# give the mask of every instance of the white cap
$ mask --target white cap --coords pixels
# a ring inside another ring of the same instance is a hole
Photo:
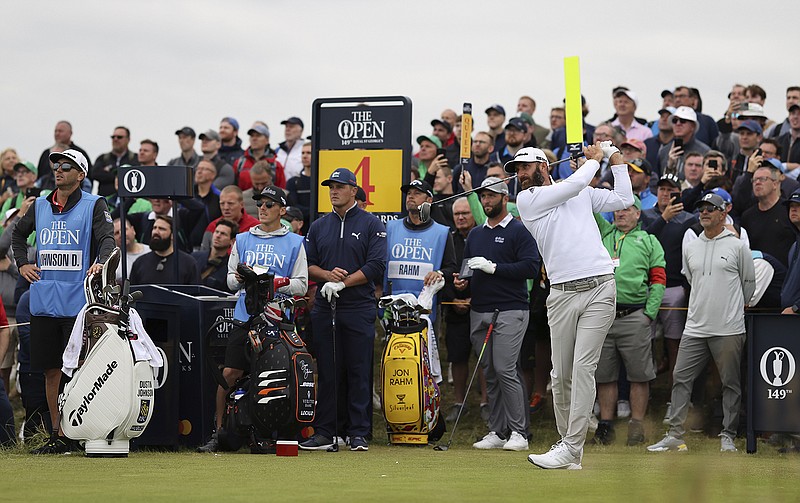
[[[504,166],[505,172],[512,174],[517,173],[513,165],[515,163],[525,163],[542,162],[549,165],[549,161],[543,151],[537,148],[531,147],[526,147],[519,150],[512,160],[508,161]]]
[[[638,108],[638,98],[635,92],[628,90],[619,90],[615,95],[615,97],[621,94],[623,94],[633,101],[636,108]]]
[[[759,104],[755,103],[747,103],[747,109],[744,109],[739,112],[739,117],[767,118],[766,117],[763,106]]]
[[[85,156],[80,152],[74,149],[69,149],[62,152],[53,152],[49,154],[49,160],[54,163],[60,160],[67,160],[80,169],[86,174],[88,174],[88,163]]]
[[[486,177],[482,182],[480,188],[477,192],[480,193],[480,189],[489,190],[498,193],[508,195],[509,193],[508,187],[506,183],[501,179],[496,177]]]
[[[687,120],[697,123],[697,116],[695,111],[691,107],[685,106],[679,106],[675,111],[673,115],[675,117],[681,118]]]

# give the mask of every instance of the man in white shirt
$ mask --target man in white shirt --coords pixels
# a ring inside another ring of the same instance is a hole
[[[507,172],[516,173],[523,190],[518,194],[517,204],[521,219],[538,244],[550,276],[551,292],[547,300],[548,316],[552,342],[552,378],[554,407],[557,425],[561,440],[546,454],[529,456],[529,461],[542,468],[580,469],[589,419],[596,394],[595,371],[605,337],[614,319],[616,290],[613,261],[603,246],[592,212],[616,211],[633,205],[634,201],[630,179],[622,155],[610,142],[598,143],[583,148],[587,161],[563,182],[556,184],[549,175],[549,163],[543,151],[533,148],[522,149],[505,167]],[[604,158],[608,158],[614,177],[614,191],[588,187]]]

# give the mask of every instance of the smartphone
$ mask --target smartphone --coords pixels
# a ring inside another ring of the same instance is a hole
[[[670,205],[674,205],[681,202],[681,193],[679,192],[672,192],[670,196]]]
[[[468,263],[469,258],[465,258],[462,262],[461,267],[459,274],[459,279],[467,279],[471,278],[473,274],[473,270],[469,268]]]
[[[437,157],[441,155],[442,156],[446,159],[446,149],[442,148],[438,148],[440,149],[437,149]]]
[[[709,159],[708,162],[708,167],[716,170],[718,167],[718,160],[716,159]]]
[[[763,153],[762,149],[758,148],[757,148],[754,154],[756,156],[762,156],[763,154]]]
[[[31,197],[39,197],[41,194],[42,189],[37,187],[31,187],[27,189],[26,188],[25,196],[26,198]]]
[[[683,139],[679,138],[675,138],[674,141],[674,147],[681,149],[683,149],[683,143],[684,145]]]

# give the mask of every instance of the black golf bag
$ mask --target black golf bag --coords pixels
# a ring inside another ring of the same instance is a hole
[[[295,329],[287,312],[300,307],[303,302],[290,298],[276,299],[274,293],[274,276],[267,273],[258,275],[251,270],[240,266],[239,273],[245,278],[246,308],[250,318],[248,322],[240,325],[248,331],[248,353],[250,360],[249,374],[240,379],[229,388],[226,397],[226,408],[223,421],[223,431],[219,432],[218,439],[223,448],[238,450],[244,442],[250,445],[252,452],[274,452],[274,440],[295,440],[302,425],[311,423],[314,419],[316,399],[315,363]]]

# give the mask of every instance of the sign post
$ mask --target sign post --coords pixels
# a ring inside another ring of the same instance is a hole
[[[353,172],[367,198],[367,210],[385,222],[399,218],[404,208],[404,201],[399,188],[409,182],[412,147],[411,142],[411,102],[407,97],[397,96],[381,97],[320,98],[314,101],[312,111],[313,134],[312,139],[311,219],[331,211],[330,203],[321,184],[335,169],[343,167]]]

